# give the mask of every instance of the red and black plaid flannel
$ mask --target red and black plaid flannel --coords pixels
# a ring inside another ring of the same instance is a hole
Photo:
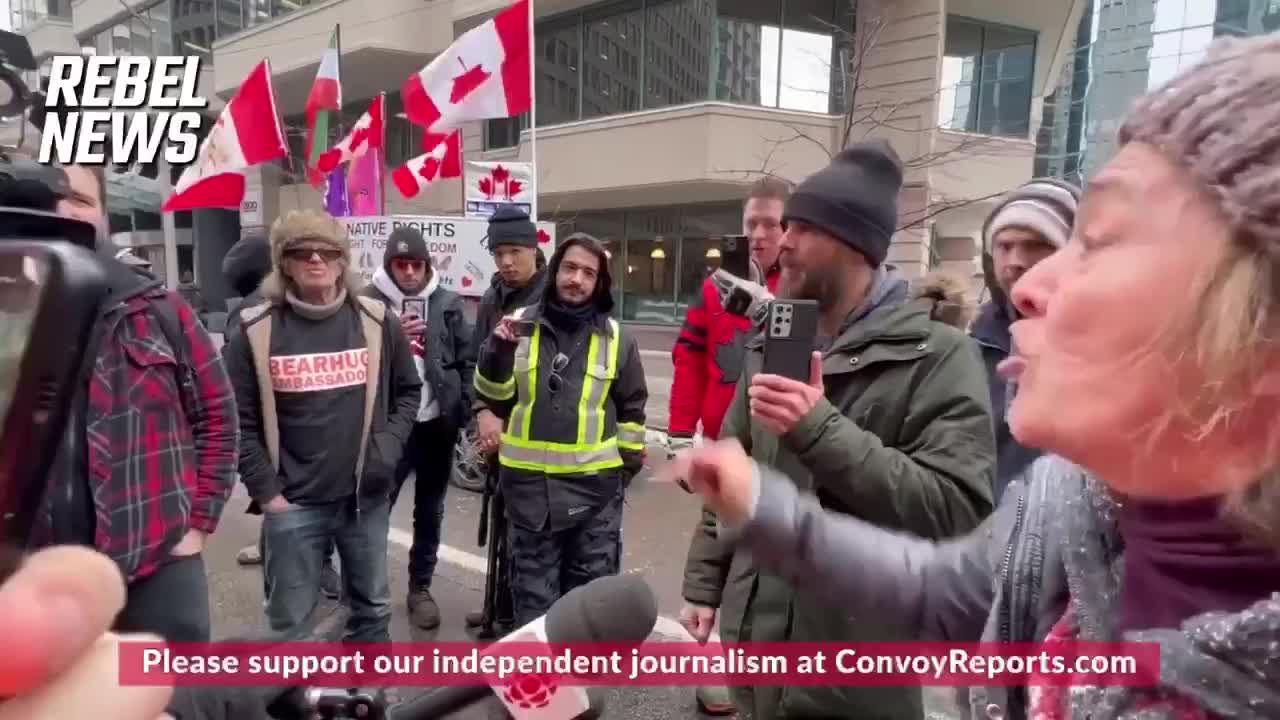
[[[107,323],[90,376],[85,417],[87,466],[96,515],[95,546],[116,561],[130,582],[146,576],[168,560],[172,549],[190,529],[213,533],[236,479],[238,432],[234,395],[220,355],[208,333],[200,326],[191,307],[176,293],[153,287],[110,310],[100,322]],[[174,351],[152,306],[172,302],[187,346]]]

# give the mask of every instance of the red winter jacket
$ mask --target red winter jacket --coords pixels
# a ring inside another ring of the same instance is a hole
[[[689,306],[685,320],[673,350],[674,376],[669,409],[668,433],[673,436],[693,436],[700,419],[704,435],[710,439],[718,438],[723,418],[734,395],[734,390],[742,371],[746,342],[756,333],[746,318],[725,313],[713,282],[708,278],[703,282],[699,299]],[[766,277],[766,284],[771,293],[776,289],[779,273],[775,266]]]

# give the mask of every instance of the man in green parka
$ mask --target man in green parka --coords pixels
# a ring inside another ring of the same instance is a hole
[[[744,374],[723,426],[721,438],[737,437],[754,459],[783,471],[801,490],[814,493],[825,507],[885,527],[937,539],[968,533],[992,511],[991,489],[995,458],[993,422],[985,373],[979,354],[964,332],[934,318],[936,297],[909,298],[908,282],[884,264],[898,218],[897,201],[903,182],[902,163],[887,142],[871,141],[847,147],[824,169],[804,180],[785,204],[779,291],[781,297],[818,300],[820,317],[809,383],[761,373],[763,338],[748,343]],[[900,627],[892,617],[859,617],[831,612],[830,605],[753,566],[750,556],[718,537],[715,515],[705,509],[690,546],[684,580],[682,621],[696,639],[706,641],[718,616],[724,641],[884,642],[914,638],[913,629]],[[733,687],[738,712],[754,720],[840,718],[867,720],[916,720],[923,715],[920,687],[814,687]]]

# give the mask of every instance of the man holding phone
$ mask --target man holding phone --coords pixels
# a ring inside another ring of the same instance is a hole
[[[992,415],[982,362],[963,331],[934,319],[937,297],[909,298],[908,282],[885,264],[898,221],[897,200],[903,181],[902,163],[886,141],[874,141],[848,146],[826,167],[800,183],[784,205],[778,292],[783,299],[816,301],[816,312],[802,319],[805,303],[792,303],[790,316],[781,326],[808,327],[809,342],[797,346],[792,336],[785,351],[809,355],[807,377],[764,373],[766,338],[748,341],[742,380],[721,429],[720,439],[737,439],[756,461],[777,468],[803,491],[815,493],[825,507],[881,526],[935,539],[961,535],[975,528],[992,509],[991,486],[995,457]],[[696,527],[685,570],[684,599],[699,612],[687,615],[709,630],[719,612],[722,635],[727,642],[795,641],[888,642],[914,638],[912,629],[895,628],[890,617],[854,617],[832,612],[823,600],[764,570],[718,534],[718,519],[708,508]],[[920,687],[814,687],[733,687],[735,705],[746,717],[787,719],[843,717],[914,720],[923,714]]]
[[[505,504],[511,592],[518,627],[546,613],[562,595],[597,578],[620,572],[623,501],[626,489],[643,465],[647,387],[636,339],[611,317],[613,302],[607,253],[600,241],[584,233],[574,233],[558,247],[548,264],[549,281],[542,297],[500,320],[482,347],[474,380],[478,399],[505,422],[498,454],[500,485]]]
[[[393,506],[409,473],[415,474],[413,544],[410,551],[408,609],[411,622],[422,629],[433,629],[440,624],[439,609],[430,592],[440,540],[445,498],[459,431],[469,419],[474,358],[471,354],[471,329],[464,316],[461,297],[441,286],[439,276],[434,273],[426,241],[419,230],[409,225],[396,228],[388,238],[383,266],[376,271],[364,294],[385,303],[390,311],[400,314],[402,329],[413,352],[415,365],[423,383],[421,400],[405,452],[395,474],[391,498]]]

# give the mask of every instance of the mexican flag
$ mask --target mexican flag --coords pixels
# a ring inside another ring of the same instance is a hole
[[[319,158],[328,148],[330,132],[341,106],[341,90],[340,83],[338,31],[336,27],[322,56],[318,72],[305,104],[306,122],[306,162],[308,181],[317,188],[324,185],[324,173],[317,168]]]

